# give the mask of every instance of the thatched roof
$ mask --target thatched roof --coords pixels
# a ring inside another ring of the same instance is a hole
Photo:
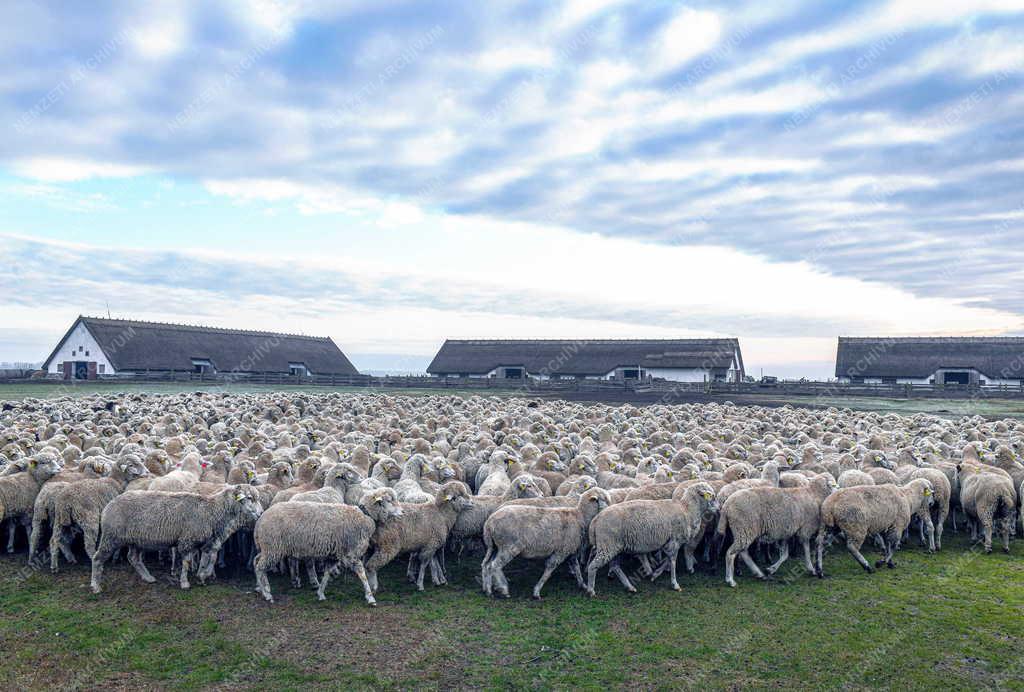
[[[604,375],[619,367],[724,369],[743,368],[738,339],[675,339],[671,340],[446,340],[427,369],[428,373],[437,374],[460,373],[485,374],[500,366],[523,366],[530,374],[589,375]]]
[[[192,370],[192,359],[209,360],[218,372],[289,372],[289,363],[303,363],[311,374],[359,374],[356,369],[330,338],[177,324],[98,318],[80,316],[42,367],[47,368],[61,345],[80,322],[88,329],[116,371],[171,370]]]
[[[852,338],[839,336],[836,369],[836,377],[891,377],[926,378],[940,369],[975,369],[989,378],[1012,379],[1024,378],[1024,338],[1012,337]]]

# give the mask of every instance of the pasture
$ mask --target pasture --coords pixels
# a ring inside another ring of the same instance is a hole
[[[418,592],[405,578],[404,556],[382,569],[376,609],[365,605],[360,584],[348,571],[332,583],[321,603],[312,588],[294,589],[283,574],[270,574],[275,603],[267,603],[255,591],[255,578],[235,551],[211,583],[184,591],[155,552],[148,559],[157,583],[144,585],[123,559],[109,564],[101,594],[89,591],[89,564],[77,540],[78,564],[62,563],[58,574],[28,563],[22,536],[13,554],[0,554],[0,683],[4,689],[303,689],[422,689],[426,688],[519,689],[935,689],[1024,689],[1024,542],[1012,540],[1010,553],[986,553],[969,539],[962,522],[958,534],[947,525],[942,551],[930,555],[918,543],[915,530],[896,555],[897,567],[866,574],[838,542],[825,552],[823,580],[806,574],[797,553],[769,583],[756,580],[740,565],[737,589],[725,585],[722,560],[698,563],[696,575],[680,570],[681,593],[672,591],[665,575],[655,584],[635,577],[636,561],[627,564],[640,593],[630,594],[600,571],[595,599],[580,591],[563,564],[537,602],[528,597],[543,568],[539,561],[516,560],[505,569],[513,588],[510,600],[489,598],[480,591],[480,554],[446,555],[449,584]],[[412,449],[415,416],[443,415],[454,439],[490,439],[497,412],[515,411],[516,433],[550,450],[544,454],[571,453],[580,464],[600,443],[626,450],[647,439],[652,455],[667,444],[663,425],[676,426],[677,454],[704,456],[703,467],[684,464],[711,479],[717,472],[701,448],[714,456],[720,469],[743,465],[729,445],[706,417],[727,411],[740,426],[757,417],[782,430],[799,426],[814,433],[830,458],[820,461],[803,448],[802,464],[815,469],[838,460],[844,436],[822,437],[816,412],[705,406],[633,410],[624,418],[622,409],[520,399],[447,399],[443,397],[309,397],[321,410],[303,417],[304,430],[263,405],[293,405],[294,397],[277,398],[259,389],[235,398],[183,397],[125,402],[127,411],[106,412],[101,398],[58,403],[61,415],[76,417],[82,425],[119,416],[135,425],[170,409],[183,420],[202,410],[206,421],[259,411],[259,438],[276,442],[279,457],[317,440],[317,448],[341,449],[356,464],[355,448],[369,446],[374,436],[337,427],[339,420],[357,420],[392,439],[396,450]],[[963,434],[977,430],[1015,444],[1015,426],[932,419],[930,424]],[[779,439],[750,427],[770,448],[746,438],[760,463],[798,463],[794,451],[782,452]],[[530,416],[546,415],[568,430],[573,414],[587,423],[578,442],[550,436]],[[848,413],[827,425],[853,433],[852,420],[862,420],[879,435],[878,418]],[[501,448],[527,459],[533,444],[514,439]],[[475,455],[460,445],[449,452],[469,466]],[[901,441],[895,435],[882,441],[894,459]],[[394,419],[410,437],[404,440],[381,421]],[[165,452],[149,446],[146,457],[181,453],[167,446]],[[881,557],[870,540],[863,548],[870,561]],[[21,414],[22,426],[45,407],[34,408]],[[935,461],[939,448],[923,445],[921,451]],[[208,435],[228,438],[228,432],[214,427]],[[866,430],[857,439],[873,444]],[[391,419],[387,407],[404,413]]]
[[[514,594],[510,600],[487,599],[477,588],[478,559],[447,560],[452,584],[418,593],[404,579],[404,565],[391,565],[383,574],[378,608],[365,606],[357,580],[349,577],[330,588],[326,602],[317,602],[313,591],[291,589],[282,577],[271,578],[279,601],[268,605],[254,593],[251,575],[225,575],[210,585],[182,592],[164,569],[155,566],[158,583],[144,587],[125,564],[111,566],[103,595],[89,593],[87,566],[69,566],[56,575],[25,569],[24,554],[0,557],[0,648],[8,658],[0,669],[0,686],[6,689],[211,687],[408,689],[413,688],[757,689],[772,688],[1024,689],[1024,558],[1018,541],[1010,554],[973,552],[962,532],[932,556],[911,544],[900,551],[897,568],[866,576],[845,552],[833,548],[826,557],[827,579],[806,577],[792,561],[775,582],[763,583],[742,575],[735,590],[724,585],[721,569],[681,577],[683,593],[671,592],[664,577],[632,596],[602,577],[595,600],[585,597],[566,574],[556,575],[539,603],[527,597],[541,566],[522,562],[508,571]]]

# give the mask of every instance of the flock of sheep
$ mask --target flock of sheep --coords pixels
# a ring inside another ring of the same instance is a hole
[[[482,551],[480,580],[486,594],[510,595],[504,567],[517,558],[544,560],[544,572],[532,591],[535,598],[558,567],[565,563],[581,589],[594,596],[596,575],[603,568],[635,592],[627,570],[655,580],[666,571],[678,591],[677,556],[682,551],[686,569],[724,559],[726,583],[734,587],[736,556],[761,580],[781,569],[792,547],[802,550],[806,571],[823,577],[823,548],[837,538],[865,570],[894,565],[893,554],[914,533],[928,550],[940,550],[945,525],[965,525],[988,552],[997,531],[1007,552],[1024,486],[1024,424],[1013,422],[790,408],[738,407],[728,403],[613,407],[556,401],[470,397],[270,393],[196,393],[168,396],[137,394],[7,402],[0,413],[0,515],[10,553],[26,542],[30,564],[76,562],[84,553],[92,561],[91,589],[100,593],[104,564],[122,554],[144,582],[154,581],[143,560],[148,554],[169,563],[186,589],[193,575],[203,582],[228,565],[253,571],[258,593],[273,601],[268,572],[282,571],[300,588],[303,567],[320,598],[342,567],[357,575],[372,606],[380,568],[405,555],[408,577],[421,591],[428,568],[434,585],[445,584],[445,552]],[[860,551],[867,540],[882,554],[873,567]]]

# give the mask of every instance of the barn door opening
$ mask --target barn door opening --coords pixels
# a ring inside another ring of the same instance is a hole
[[[89,370],[87,361],[74,361],[74,379],[79,380],[87,380]]]
[[[970,383],[970,372],[946,372],[944,375],[944,384],[967,385]]]

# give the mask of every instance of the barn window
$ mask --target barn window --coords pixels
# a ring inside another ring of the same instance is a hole
[[[623,379],[640,379],[640,370],[635,368],[629,368],[627,369],[623,369],[622,373]]]
[[[87,357],[90,356],[90,352],[87,350],[86,350],[84,355]]]
[[[63,372],[64,368],[64,364],[65,363],[61,362],[57,364],[57,371],[59,372]]]
[[[305,376],[309,373],[304,363],[289,363],[289,374],[293,376]]]
[[[105,365],[103,364],[99,364],[98,367],[98,373],[103,374],[105,371]]]

